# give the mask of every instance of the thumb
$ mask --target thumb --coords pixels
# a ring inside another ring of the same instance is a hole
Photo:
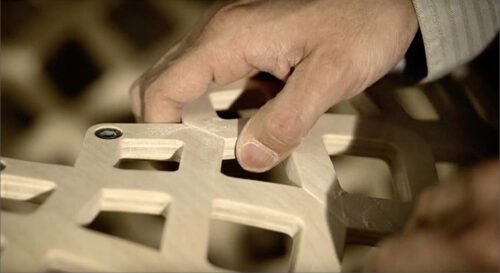
[[[336,70],[332,65],[322,66],[318,58],[309,57],[309,59],[304,59],[289,78],[283,90],[273,99],[269,101],[247,122],[238,139],[236,146],[236,157],[241,166],[248,171],[259,172],[264,172],[275,166],[289,155],[294,148],[298,146],[303,138],[323,113],[332,105],[340,101],[344,96],[346,88],[340,88],[346,84],[341,84],[342,74],[340,70]]]

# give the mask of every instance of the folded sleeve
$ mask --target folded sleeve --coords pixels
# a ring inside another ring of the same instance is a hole
[[[500,1],[495,0],[413,0],[413,4],[416,12],[419,24],[419,28],[422,38],[425,55],[427,69],[427,73],[423,80],[425,82],[436,79],[448,73],[455,67],[467,62],[476,56],[491,42],[498,32],[500,21]]]

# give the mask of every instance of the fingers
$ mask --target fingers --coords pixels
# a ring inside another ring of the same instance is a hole
[[[131,109],[137,123],[138,122],[143,122],[142,111],[142,98],[140,84],[140,78],[133,82],[130,88],[129,92],[131,105]]]
[[[207,53],[198,49],[194,49],[186,52],[175,60],[171,61],[165,69],[150,83],[144,83],[148,85],[143,94],[143,110],[142,114],[145,122],[153,123],[164,122],[178,122],[181,118],[182,105],[195,99],[203,94],[212,80],[213,75]]]
[[[183,105],[196,99],[206,92],[211,82],[223,85],[242,78],[246,76],[253,71],[252,67],[234,51],[229,46],[221,45],[217,47],[211,46],[201,46],[187,49],[175,59],[153,69],[160,71],[158,76],[152,76],[150,82],[143,83],[148,86],[146,87],[143,96],[143,109],[142,114],[144,121],[149,123],[168,122],[179,122],[181,118],[181,114]]]
[[[476,168],[471,176],[481,180],[455,181],[459,184],[470,184],[469,194],[473,196],[467,203],[467,207],[462,210],[451,209],[451,204],[457,204],[455,200],[448,203],[437,200],[432,200],[433,198],[442,199],[452,198],[457,192],[449,187],[451,183],[438,186],[438,190],[429,194],[432,198],[424,198],[420,202],[427,201],[431,203],[426,209],[421,211],[417,217],[423,217],[427,224],[418,226],[408,230],[401,237],[385,240],[381,243],[368,261],[367,266],[369,271],[392,271],[396,272],[405,271],[476,271],[497,272],[499,267],[498,230],[499,225],[498,218],[498,164],[493,168]],[[495,202],[491,202],[483,198],[488,195],[496,195]],[[483,188],[488,188],[493,194],[482,192],[481,196],[476,193],[483,191]],[[467,224],[460,223],[464,218],[468,218]]]
[[[452,180],[443,182],[434,188],[427,191],[420,197],[417,207],[406,231],[403,235],[397,238],[387,239],[380,244],[369,260],[367,266],[369,271],[494,271],[498,271],[499,264],[498,253],[498,203],[498,181],[499,175],[498,160],[481,165],[462,173]]]
[[[204,43],[200,44],[200,35],[213,20],[213,15],[220,11],[223,6],[232,6],[222,1],[218,1],[206,12],[185,38],[169,50],[159,61],[137,80],[133,84],[130,91],[132,110],[137,120],[141,122],[178,122],[181,118],[182,105],[195,99],[203,94],[212,80],[218,81],[218,76],[233,81],[242,78],[245,73],[235,68],[244,66],[245,70],[249,65],[234,57],[235,53],[230,46],[232,41],[226,41],[225,45],[210,40],[211,44],[221,47],[218,52]],[[217,56],[221,52],[227,53],[223,62],[218,63]],[[232,63],[227,61],[233,57]],[[220,67],[226,65],[229,67]]]
[[[176,44],[170,49],[149,69],[140,77],[133,82],[130,89],[130,94],[131,108],[137,122],[144,122],[144,118],[143,114],[144,110],[144,92],[147,86],[154,79],[164,70],[170,61],[174,59],[182,53],[185,46],[185,39]]]
[[[417,232],[405,236],[384,241],[372,254],[367,261],[366,267],[366,271],[383,272],[448,272],[456,270],[467,270],[468,265],[462,257],[453,243],[452,238],[448,237],[441,233],[433,231],[427,232]]]
[[[490,214],[487,218],[467,230],[458,234],[450,234],[443,230],[433,228],[431,229],[420,229],[396,238],[386,239],[381,243],[368,259],[366,266],[366,271],[393,272],[445,272],[460,271],[464,272],[471,271],[497,272],[499,266],[498,257],[499,253],[498,248],[498,217],[494,217]]]
[[[499,206],[499,190],[500,186],[499,181],[500,175],[499,160],[491,160],[483,163],[473,169],[470,176],[473,181],[472,194],[474,199],[481,202],[475,202],[475,210],[486,212],[491,210],[496,211],[496,214],[498,214]]]
[[[415,228],[432,226],[454,231],[462,228],[479,216],[494,209],[498,209],[498,180],[499,174],[498,165],[498,161],[494,161],[481,164],[470,170],[465,171],[456,176],[449,181],[443,181],[436,187],[426,190],[419,198],[418,203],[413,216],[410,220],[407,231]]]
[[[472,220],[473,214],[471,210],[472,199],[469,186],[469,183],[462,183],[458,181],[455,183],[443,183],[436,187],[429,189],[420,196],[418,203],[413,216],[409,223],[408,230],[424,227],[436,227],[445,228],[450,231],[456,230],[462,227]]]
[[[301,141],[320,116],[333,104],[339,101],[345,95],[345,84],[340,80],[343,74],[341,70],[335,70],[333,66],[321,67],[319,55],[304,60],[294,71],[288,79],[284,88],[273,100],[268,101],[248,122],[243,129],[238,139],[236,147],[236,155],[240,164],[244,169],[255,172],[262,172],[270,169],[287,157],[290,153]]]

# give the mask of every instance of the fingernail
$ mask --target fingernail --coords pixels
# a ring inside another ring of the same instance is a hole
[[[256,140],[251,140],[243,145],[241,149],[240,156],[238,159],[243,168],[250,171],[258,172],[262,172],[267,170],[274,166],[274,165],[278,160],[278,155],[273,151],[258,141]]]

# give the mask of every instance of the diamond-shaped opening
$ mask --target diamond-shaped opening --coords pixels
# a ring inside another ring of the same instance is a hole
[[[127,170],[156,170],[173,172],[179,170],[182,153],[183,142],[175,139],[146,139],[127,139],[122,142],[120,146],[121,154],[121,159],[115,164],[115,168]]]
[[[87,86],[98,78],[102,72],[98,65],[94,62],[92,57],[82,44],[81,42],[73,39],[69,39],[62,43],[47,60],[45,66],[45,70],[58,88],[63,96],[70,99],[73,99],[80,96]]]
[[[288,175],[286,168],[287,160],[282,162],[270,170],[265,172],[259,173],[250,172],[242,168],[236,159],[227,159],[222,161],[221,168],[221,172],[225,175],[232,177],[254,180],[273,183],[293,186],[300,187],[300,184],[296,182],[291,180]]]
[[[210,234],[208,253],[208,260],[213,264],[222,268],[243,272],[256,272],[260,271],[279,272],[285,272],[290,271],[293,241],[291,237],[283,233],[260,228],[216,219],[211,219]]]
[[[123,0],[118,2],[115,6],[110,9],[108,18],[111,23],[116,26],[120,33],[131,42],[135,49],[144,49],[158,42],[171,32],[175,27],[174,22],[170,19],[162,14],[150,1]]]
[[[392,186],[394,182],[390,166],[387,162],[379,158],[341,154],[339,155],[331,155],[330,158],[334,166],[341,187],[347,192],[354,194],[358,194],[373,197],[387,199],[393,199],[394,197]]]
[[[134,213],[121,212],[105,211],[101,211],[98,215],[90,224],[85,227],[103,233],[117,237],[153,248],[159,249],[166,219],[165,215],[157,215]]]
[[[2,211],[6,212],[22,214],[29,214],[35,212],[50,196],[56,187],[55,183],[48,181],[22,177],[7,175],[2,175],[0,195],[0,207]],[[2,162],[2,170],[7,166]]]
[[[87,214],[83,214],[83,222],[85,227],[92,230],[146,246],[151,248],[160,249],[164,226],[167,218],[167,208],[170,198],[166,195],[159,192],[119,189],[103,189],[92,202],[89,203]]]

